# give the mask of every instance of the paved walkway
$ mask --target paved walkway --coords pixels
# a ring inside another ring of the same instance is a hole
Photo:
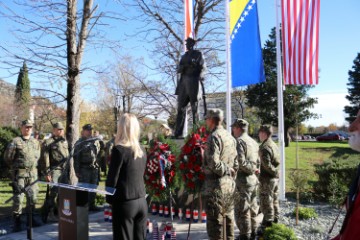
[[[104,221],[103,216],[103,211],[98,213],[90,214],[89,217],[89,239],[94,240],[112,240],[112,227],[111,223]],[[58,239],[58,223],[48,224],[33,229],[33,239],[38,240],[53,240]],[[191,228],[190,239],[194,239],[198,240],[207,239],[206,227],[206,223],[192,223]],[[177,240],[183,240],[187,239],[188,226],[189,226],[188,222],[184,221],[179,221],[177,218],[174,222],[174,228],[176,228]],[[26,229],[21,232],[8,234],[0,237],[0,240],[22,240],[26,239],[27,235]],[[165,218],[157,216],[148,215],[150,221],[156,220],[159,224],[170,221],[170,218]],[[151,233],[147,235],[147,240],[153,239]],[[238,235],[238,231],[236,228],[236,232]],[[150,225],[150,230],[152,229]]]

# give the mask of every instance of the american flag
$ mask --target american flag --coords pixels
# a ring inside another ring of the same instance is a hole
[[[283,56],[284,78],[285,84],[302,85],[310,84],[311,85],[318,84],[318,70],[319,48],[319,26],[320,4],[320,0],[282,0],[282,42]]]
[[[185,11],[185,39],[187,39],[189,37],[194,39],[194,13],[193,0],[184,0],[185,7],[184,5]]]

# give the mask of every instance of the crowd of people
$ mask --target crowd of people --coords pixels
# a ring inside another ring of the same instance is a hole
[[[240,231],[239,240],[256,239],[256,235],[261,235],[265,227],[277,222],[279,218],[279,203],[278,199],[279,169],[280,162],[278,146],[271,139],[272,127],[268,125],[261,126],[258,132],[260,144],[247,134],[249,123],[243,119],[237,119],[231,124],[232,134],[225,130],[223,126],[223,112],[219,109],[209,109],[205,118],[207,127],[210,131],[204,152],[204,159],[202,168],[205,174],[205,178],[202,194],[207,216],[206,226],[209,239],[219,240],[224,238],[224,229],[226,239],[235,239],[234,229],[235,223]],[[146,191],[143,177],[146,165],[146,154],[140,145],[140,125],[135,115],[126,113],[121,116],[118,123],[116,136],[105,145],[100,138],[94,138],[91,145],[83,146],[86,140],[93,137],[93,127],[89,124],[84,125],[82,129],[82,135],[74,148],[74,164],[75,172],[80,182],[99,184],[99,156],[110,157],[106,186],[116,188],[115,195],[106,197],[106,201],[111,205],[113,213],[113,233],[114,239],[146,239],[146,223],[148,207],[145,199]],[[30,137],[33,125],[31,121],[26,120],[21,123],[21,136],[17,137],[9,144],[5,153],[5,159],[11,168],[12,178],[12,184],[15,196],[13,204],[14,226],[14,231],[21,230],[20,217],[24,195],[22,190],[38,177],[37,166],[39,162],[47,181],[59,182],[64,175],[64,162],[69,156],[68,144],[64,136],[64,126],[60,123],[54,123],[52,137],[40,143],[35,139]],[[55,220],[55,214],[57,190],[54,186],[50,191],[49,196],[46,200],[49,208],[49,220]],[[37,198],[38,186],[33,184],[31,194],[27,194],[27,203],[31,203],[33,208]],[[89,194],[89,210],[99,210],[95,205],[95,194]],[[233,196],[233,200],[230,205],[222,200],[223,196]],[[260,224],[257,219],[260,211],[263,215],[263,219]],[[349,128],[355,129],[356,120]],[[38,225],[35,218],[33,224]],[[224,225],[224,215],[226,220]]]

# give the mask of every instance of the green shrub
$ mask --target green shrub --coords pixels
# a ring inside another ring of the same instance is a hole
[[[273,223],[271,227],[267,227],[264,232],[264,240],[296,240],[297,238],[293,230],[287,227],[283,224],[279,224]]]
[[[104,205],[106,203],[105,198],[105,196],[98,194],[97,194],[95,199],[95,203],[97,206]]]
[[[358,156],[356,155],[350,155],[346,160],[342,159],[331,159],[326,161],[322,164],[314,164],[315,172],[318,176],[318,180],[316,184],[314,184],[314,191],[319,199],[332,202],[334,204],[338,204],[342,202],[345,197],[349,187],[356,174],[357,167],[359,163]]]
[[[1,168],[0,174],[0,178],[5,178],[9,176],[9,169],[7,165],[4,160],[4,153],[8,144],[12,141],[13,138],[20,135],[20,134],[19,130],[11,127],[0,127],[0,170]]]
[[[299,207],[299,219],[304,219],[317,218],[318,216],[318,215],[315,210],[316,209],[311,208]],[[296,207],[293,212],[294,216],[296,215]]]
[[[342,179],[336,174],[334,173],[335,174],[330,174],[330,179],[328,189],[331,195],[330,195],[329,199],[329,203],[335,206],[338,206],[342,204],[349,190],[348,185],[349,187],[350,181],[348,184],[344,183]]]

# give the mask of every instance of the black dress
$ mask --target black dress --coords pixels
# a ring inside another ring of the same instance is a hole
[[[131,148],[118,145],[113,148],[109,170],[106,182],[106,186],[116,188],[114,196],[106,195],[106,201],[112,205],[113,223],[113,240],[144,240],[146,236],[146,228],[147,206],[145,198],[145,187],[143,178],[146,164],[146,155],[140,158],[134,159],[134,153]]]

